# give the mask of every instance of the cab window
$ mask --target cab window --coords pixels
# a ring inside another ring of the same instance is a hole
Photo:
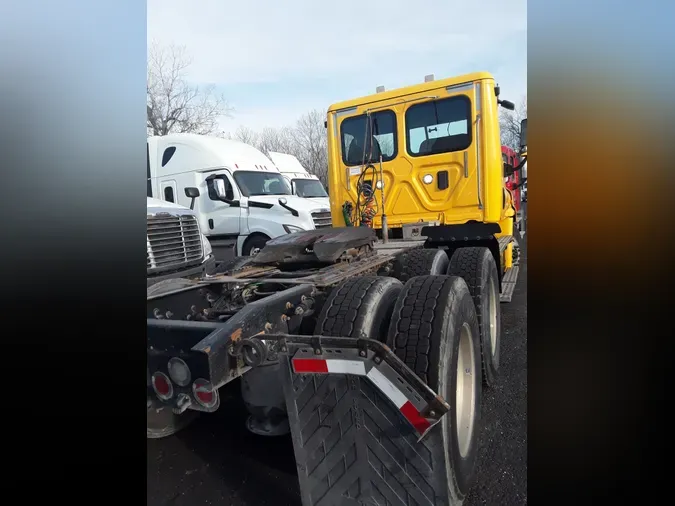
[[[466,150],[471,144],[471,100],[465,96],[457,96],[411,105],[405,113],[407,152],[412,156],[421,156]]]
[[[379,162],[381,154],[383,162],[391,161],[396,157],[397,151],[396,124],[396,114],[389,109],[372,113],[368,116],[364,114],[348,118],[342,121],[340,129],[341,133],[341,145],[343,162],[349,167],[371,162]]]

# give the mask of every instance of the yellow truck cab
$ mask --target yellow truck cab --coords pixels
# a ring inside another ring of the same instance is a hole
[[[417,238],[425,239],[425,247],[456,249],[461,246],[486,246],[495,256],[502,289],[505,275],[514,265],[514,239],[513,235],[515,211],[510,193],[503,183],[512,167],[505,166],[502,159],[498,107],[515,108],[511,102],[499,99],[499,88],[490,72],[478,72],[436,81],[428,75],[422,83],[388,91],[379,88],[375,94],[333,104],[327,114],[330,201],[333,226],[371,226],[384,242]],[[517,268],[510,277],[514,286]]]

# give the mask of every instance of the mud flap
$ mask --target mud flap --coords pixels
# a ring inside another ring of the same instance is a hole
[[[444,449],[438,444],[431,444],[430,432],[441,430],[440,420],[450,409],[446,402],[432,391],[381,343],[375,343],[376,350],[353,347],[287,347],[287,353],[281,356],[281,370],[299,478],[303,506],[376,505],[447,505],[447,477],[444,464]],[[360,340],[344,338],[353,344]]]

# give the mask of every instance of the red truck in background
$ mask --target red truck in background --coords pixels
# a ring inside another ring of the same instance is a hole
[[[522,186],[519,184],[523,177],[520,170],[518,170],[506,178],[505,185],[512,193],[517,215],[516,223],[517,223],[522,219],[521,206],[523,196],[521,192]],[[513,167],[517,167],[521,161],[518,152],[507,146],[502,146],[502,154],[503,162],[512,166]]]
[[[508,189],[512,191],[514,198],[514,202],[516,206],[516,210],[520,211],[520,206],[522,199],[521,190],[518,184],[521,179],[520,171],[516,171],[511,176],[507,177],[506,185]],[[503,162],[515,167],[519,166],[520,158],[517,152],[508,146],[502,146],[502,154]]]

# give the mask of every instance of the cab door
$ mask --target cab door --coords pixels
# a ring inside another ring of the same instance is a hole
[[[480,100],[477,84],[470,83],[435,90],[433,99],[422,96],[413,97],[402,106],[404,120],[400,126],[402,144],[398,177],[401,179],[400,190],[393,199],[391,212],[411,219],[418,215],[434,212],[442,223],[461,223],[471,220],[480,220],[482,216],[482,204],[479,191],[481,185],[479,167],[479,151],[481,128],[476,119]]]
[[[387,188],[391,185],[398,148],[397,114],[392,108],[361,112],[356,109],[351,110],[357,113],[342,117],[338,124],[340,161],[342,176],[340,180],[340,200],[351,204],[352,208],[360,207],[362,212],[367,207],[377,215],[381,215],[382,200],[381,187]],[[352,214],[352,221],[354,225],[361,220],[354,208]],[[375,216],[375,227],[381,227],[381,218]],[[389,197],[386,190],[385,197]],[[380,181],[384,180],[384,186]]]
[[[211,171],[206,178],[201,184],[200,193],[201,191],[199,212],[205,221],[202,225],[203,231],[211,237],[236,237],[241,233],[242,211],[239,206],[232,206],[218,199],[212,185],[211,180],[217,178],[223,180],[228,198],[232,200],[237,200],[240,196],[235,186],[231,175],[227,169],[220,169],[215,171]]]

